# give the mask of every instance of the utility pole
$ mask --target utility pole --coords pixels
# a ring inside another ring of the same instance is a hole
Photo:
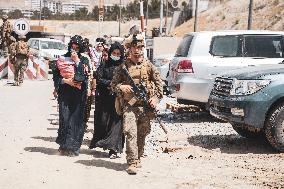
[[[99,38],[101,35],[101,31],[103,22],[104,12],[104,0],[99,0],[99,27],[98,32]]]
[[[163,21],[163,0],[160,0],[160,29],[159,27],[160,31],[160,37],[162,33],[162,29],[163,23],[162,25]]]
[[[39,26],[41,26],[41,20],[42,10],[42,6],[41,1],[43,0],[40,0],[40,8],[39,21]]]
[[[121,35],[121,0],[120,0],[119,7],[119,38]]]
[[[198,10],[198,0],[196,0],[195,7],[195,13],[194,26],[194,32],[198,31],[197,30],[197,24]]]
[[[251,30],[252,22],[252,18],[253,4],[253,0],[250,0],[249,7],[248,23],[248,25],[247,29],[250,30]]]
[[[141,0],[140,3],[140,11],[141,25],[141,32],[144,33],[144,19],[143,6],[143,0]]]
[[[148,12],[148,0],[146,0],[146,4],[147,2],[146,7],[146,29],[147,27],[146,33],[148,30],[148,15],[149,17]]]
[[[168,28],[167,27],[167,26],[168,12],[168,0],[166,0],[166,10],[165,23],[164,27]]]

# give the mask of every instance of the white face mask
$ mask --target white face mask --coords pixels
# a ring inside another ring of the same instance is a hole
[[[121,60],[120,59],[120,55],[119,57],[117,56],[111,55],[110,58],[115,61]]]

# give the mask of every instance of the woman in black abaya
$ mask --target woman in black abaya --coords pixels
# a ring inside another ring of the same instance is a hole
[[[101,64],[97,70],[97,81],[95,110],[94,127],[94,133],[93,138],[90,145],[90,148],[98,147],[109,150],[109,158],[117,158],[117,153],[122,153],[123,148],[124,144],[124,137],[122,131],[122,117],[117,114],[115,108],[115,94],[111,91],[110,86],[111,81],[113,77],[113,73],[114,69],[122,63],[124,59],[124,49],[121,44],[117,43],[112,44],[109,50],[108,59]]]
[[[78,156],[80,148],[82,143],[84,132],[84,110],[86,103],[86,99],[88,91],[88,74],[87,72],[89,63],[87,58],[81,55],[83,52],[83,43],[82,36],[77,36],[72,37],[69,43],[68,52],[62,57],[58,60],[56,69],[54,71],[54,77],[53,77],[55,89],[58,94],[59,114],[59,123],[58,136],[55,142],[60,145],[59,149],[60,155]],[[69,68],[70,72],[66,72],[67,68],[59,67],[64,64]]]

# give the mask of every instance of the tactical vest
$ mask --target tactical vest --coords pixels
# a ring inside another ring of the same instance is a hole
[[[148,61],[149,60],[144,59],[140,64],[134,64],[130,61],[126,61],[125,64],[126,67],[130,75],[133,79],[135,83],[135,84],[139,85],[142,80],[146,86],[148,94],[150,97],[154,96],[154,84],[150,77],[152,70],[151,71],[151,66]],[[128,101],[133,98],[134,95],[132,94],[128,94],[123,96],[126,101]],[[127,81],[126,84],[129,84]],[[139,102],[138,103],[139,105]]]
[[[18,41],[16,47],[16,53],[19,54],[24,55],[28,55],[28,46],[26,42],[22,41]]]

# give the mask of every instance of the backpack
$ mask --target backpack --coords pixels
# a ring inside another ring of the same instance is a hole
[[[16,47],[16,52],[17,54],[28,55],[28,46],[26,42],[22,41],[18,41]]]

